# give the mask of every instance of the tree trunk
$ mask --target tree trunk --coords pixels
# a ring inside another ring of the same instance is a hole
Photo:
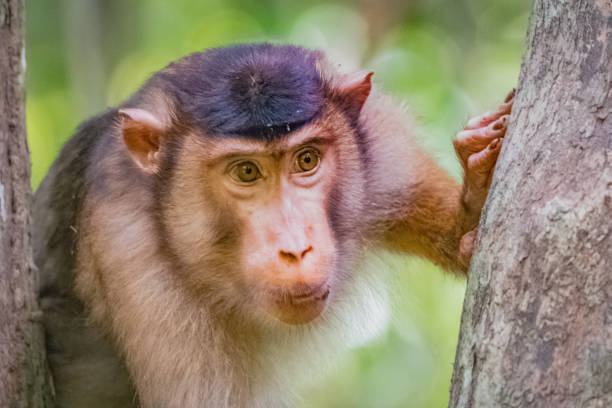
[[[21,0],[0,0],[0,407],[13,408],[51,407],[51,387],[45,359],[44,333],[41,324],[37,320],[37,305],[35,289],[35,270],[32,260],[29,231],[30,188],[29,155],[26,142],[25,121],[25,94],[24,90],[25,64],[23,4]]]
[[[480,241],[470,271],[451,390],[450,407],[612,407],[612,24],[612,0],[536,0],[531,17],[528,41],[512,118],[480,226]]]

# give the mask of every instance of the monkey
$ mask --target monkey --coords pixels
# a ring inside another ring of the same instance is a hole
[[[128,100],[84,122],[65,145],[35,194],[33,213],[35,262],[40,272],[39,300],[44,317],[48,357],[59,407],[118,408],[291,407],[299,396],[299,382],[324,368],[329,360],[347,347],[344,333],[368,327],[371,282],[381,278],[362,267],[367,253],[383,250],[423,257],[458,276],[466,276],[481,214],[512,109],[514,90],[495,112],[472,119],[452,142],[464,172],[463,185],[447,174],[418,143],[416,126],[407,108],[372,85],[372,72],[339,73],[322,52],[296,46],[260,43],[232,45],[193,53],[156,72]]]

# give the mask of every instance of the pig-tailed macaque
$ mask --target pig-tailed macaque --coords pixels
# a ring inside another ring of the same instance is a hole
[[[60,408],[114,408],[293,407],[302,379],[312,376],[346,346],[345,332],[369,326],[370,279],[378,279],[362,267],[366,254],[379,248],[424,257],[452,273],[466,274],[481,211],[512,108],[513,92],[496,112],[470,121],[453,143],[465,173],[463,186],[448,175],[416,141],[414,123],[403,107],[371,86],[372,73],[337,74],[321,53],[293,46],[255,44],[213,49],[183,57],[152,76],[128,101],[85,122],[67,143],[35,195],[35,260],[41,272],[40,298],[47,335],[48,355]]]

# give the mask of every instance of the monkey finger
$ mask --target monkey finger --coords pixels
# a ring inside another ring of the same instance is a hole
[[[495,139],[483,150],[470,156],[468,160],[466,172],[466,183],[469,188],[482,192],[482,194],[486,199],[486,189],[490,176],[490,174],[496,163],[502,144],[502,139]]]
[[[502,139],[496,139],[484,150],[473,155],[469,159],[468,166],[465,172],[464,183],[466,187],[463,199],[472,214],[479,214],[486,200],[492,177],[493,170],[502,145]]]
[[[488,194],[488,192],[492,183],[492,181],[496,166],[494,164],[490,171],[487,179],[486,186],[487,196]],[[500,148],[501,150],[501,147]],[[499,153],[498,154],[499,156]],[[497,163],[497,160],[496,161]]]
[[[485,127],[494,122],[503,116],[511,113],[512,105],[512,99],[510,102],[502,104],[498,109],[498,110],[492,113],[488,112],[481,116],[470,119],[464,129],[469,130]]]
[[[471,155],[468,159],[468,164],[467,168],[469,172],[480,174],[488,174],[495,164],[504,140],[500,138],[496,138],[488,145],[486,149]]]
[[[495,112],[488,112],[483,115],[470,119],[466,125],[465,130],[468,130],[480,128],[486,126],[500,118],[501,116],[508,115],[511,113],[515,95],[516,91],[514,88],[506,97],[503,104],[499,106]]]
[[[503,115],[495,121],[484,127],[468,130],[463,130],[457,134],[457,140],[463,143],[481,145],[480,148],[481,148],[489,144],[494,138],[504,137],[510,115]]]
[[[460,240],[460,244],[459,248],[460,252],[460,259],[465,265],[469,265],[472,256],[476,241],[477,235],[477,227],[463,235]]]
[[[503,138],[505,135],[509,118],[509,115],[504,115],[497,120],[486,127],[472,130],[465,130],[458,133],[457,138],[453,143],[456,152],[465,168],[466,166],[469,156],[484,149],[495,139]]]

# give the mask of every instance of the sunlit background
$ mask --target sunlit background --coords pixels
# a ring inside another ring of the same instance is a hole
[[[528,18],[529,0],[407,0],[305,1],[261,0],[27,0],[27,128],[32,161],[32,186],[36,188],[63,144],[82,120],[127,98],[150,74],[175,59],[195,51],[236,42],[268,41],[297,44],[322,49],[347,69],[362,67],[375,71],[375,84],[409,103],[420,123],[423,142],[448,170],[460,178],[459,168],[452,151],[451,138],[469,117],[494,107],[517,82]],[[465,284],[445,275],[427,262],[383,255],[384,264],[389,267],[389,320],[382,334],[352,350],[333,370],[315,381],[316,385],[308,389],[301,407],[409,407],[446,407]]]

